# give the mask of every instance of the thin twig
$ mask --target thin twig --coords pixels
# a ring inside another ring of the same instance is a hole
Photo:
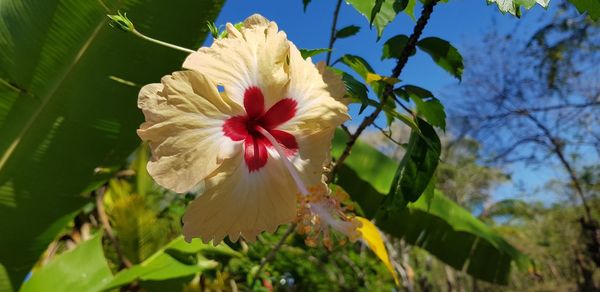
[[[342,1],[343,0],[338,0],[338,1],[335,8],[333,16],[333,20],[330,37],[328,49],[329,49],[327,53],[326,62],[327,66],[331,65],[330,64],[332,52],[333,47],[336,40],[337,26],[337,22],[339,14]]]
[[[114,247],[118,257],[124,267],[128,268],[132,267],[132,263],[123,253],[117,237],[115,236],[112,228],[110,225],[109,220],[104,208],[104,203],[103,199],[105,194],[106,187],[104,186],[96,191],[96,203],[97,213],[101,223],[105,231],[107,236],[111,242]]]
[[[259,277],[260,273],[264,268],[268,262],[272,260],[277,252],[280,250],[284,243],[287,239],[294,231],[297,226],[297,224],[296,223],[292,223],[288,228],[276,245],[275,245],[267,255],[267,256],[261,259],[261,262],[259,267],[254,276],[251,285],[252,288],[254,286],[255,282]]]
[[[418,40],[429,19],[434,7],[438,1],[434,0],[424,5],[421,15],[415,26],[412,34],[403,50],[393,71],[392,78],[397,78],[399,77],[409,58],[415,49]],[[393,96],[393,85],[387,85],[381,102],[377,108],[368,116],[364,118],[354,134],[350,137],[343,152],[337,160],[328,176],[328,182],[331,182],[339,168],[350,154],[351,150],[358,138],[366,128],[374,122],[383,109],[383,107],[389,97]]]

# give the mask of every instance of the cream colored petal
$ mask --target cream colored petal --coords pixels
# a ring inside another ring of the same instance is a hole
[[[229,23],[226,26],[228,33],[226,38],[215,40],[210,48],[205,47],[189,55],[182,67],[204,73],[219,84],[224,86],[226,93],[239,104],[242,105],[245,90],[253,86],[260,87],[264,95],[267,109],[282,98],[288,79],[286,58],[289,50],[289,44],[285,33],[278,30],[276,23],[268,21],[259,15],[253,15],[246,20],[243,27],[239,30]]]
[[[269,158],[266,165],[258,171],[250,173],[245,165],[241,154],[224,162],[211,176],[205,180],[205,192],[198,197],[189,205],[183,218],[183,232],[187,241],[197,237],[206,242],[212,240],[216,244],[226,236],[235,241],[240,235],[251,242],[262,231],[274,232],[279,225],[289,223],[296,217],[296,199],[297,189],[291,177],[274,151],[269,150]]]
[[[223,122],[232,115],[244,112],[242,108],[238,105],[219,93],[216,89],[216,85],[199,73],[190,71],[175,73],[162,79],[162,84],[150,84],[141,89],[137,105],[142,109],[146,120],[137,131],[140,138],[149,142],[152,153],[152,158],[147,167],[149,172],[156,182],[164,187],[177,192],[185,192],[190,190],[218,167],[223,161],[241,151],[241,145],[224,136],[222,132]]]
[[[307,134],[334,128],[340,125],[349,118],[347,106],[333,98],[328,90],[328,87],[316,67],[312,62],[310,58],[303,59],[298,49],[292,44],[290,44],[290,81],[286,96],[297,101],[297,111],[294,117],[278,128],[289,132],[295,136]]]
[[[346,93],[346,88],[340,75],[335,73],[333,70],[329,69],[324,61],[322,61],[316,64],[317,69],[322,76],[323,79],[327,86],[327,89],[332,97],[337,100],[347,105],[351,102],[351,99],[344,97]]]

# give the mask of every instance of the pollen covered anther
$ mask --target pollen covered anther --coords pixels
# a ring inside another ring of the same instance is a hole
[[[296,222],[298,225],[297,232],[306,236],[305,242],[308,246],[315,247],[320,241],[327,249],[332,250],[335,244],[343,245],[348,240],[353,242],[360,238],[360,233],[358,229],[362,224],[352,216],[347,214],[349,208],[342,205],[339,199],[331,195],[329,190],[324,184],[318,186],[309,188],[309,196],[299,196],[299,206]],[[332,229],[342,234],[346,237],[336,237],[331,233]]]

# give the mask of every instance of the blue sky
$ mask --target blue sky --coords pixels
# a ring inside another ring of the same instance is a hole
[[[241,21],[253,13],[258,13],[278,23],[280,29],[286,32],[290,40],[300,48],[324,48],[328,45],[333,13],[337,1],[331,0],[312,0],[305,14],[301,0],[228,0],[216,21],[217,26]],[[502,15],[495,5],[487,5],[485,0],[453,0],[446,4],[438,4],[422,36],[440,37],[450,42],[461,51],[474,44],[479,43],[486,32],[491,29],[496,29],[502,32],[513,28],[520,20],[511,15]],[[338,40],[335,45],[332,61],[346,53],[358,55],[366,59],[375,70],[382,75],[390,74],[395,63],[391,59],[383,62],[380,59],[383,42],[398,34],[410,35],[415,22],[405,14],[401,14],[391,23],[386,28],[381,39],[376,43],[377,35],[375,29],[370,30],[366,19],[349,5],[343,2],[337,28],[353,25],[361,26],[361,30],[357,35],[350,38]],[[435,65],[427,54],[418,54],[410,59],[401,76],[403,82],[428,88],[448,106],[448,89],[459,84],[457,80]],[[533,170],[524,169],[518,166],[512,168],[513,179],[527,181],[525,189],[532,190],[544,184],[540,177],[553,177],[560,176],[559,171],[550,167]],[[505,184],[496,191],[496,200],[517,195],[519,191],[511,184]],[[543,8],[536,6],[527,14],[540,14],[545,12]],[[357,109],[353,108],[354,124],[362,119],[356,117]],[[325,54],[312,58],[316,61],[325,60]],[[418,19],[420,10],[419,4],[415,9],[415,15]],[[207,46],[213,40],[208,39]],[[549,199],[540,197],[534,196],[538,199]],[[527,25],[520,25],[525,30]]]

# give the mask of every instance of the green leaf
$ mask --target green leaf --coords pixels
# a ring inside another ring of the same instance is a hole
[[[325,48],[320,48],[316,49],[300,49],[301,57],[302,55],[303,59],[308,59],[306,58],[312,57],[316,55],[330,51],[329,49]]]
[[[529,259],[508,243],[490,227],[474,217],[465,209],[450,200],[437,190],[434,195],[427,193],[419,198],[415,203],[408,204],[407,208],[388,213],[386,217],[378,216],[376,220],[378,227],[383,231],[426,250],[457,270],[464,270],[469,274],[479,279],[495,283],[506,283],[510,275],[511,263],[515,262],[520,269],[527,269],[531,263]],[[375,216],[391,187],[397,163],[371,146],[358,140],[339,172],[336,183],[347,191],[353,200],[359,204],[359,212],[368,218]],[[343,150],[348,138],[343,132],[337,130],[333,145],[333,157],[339,156]]]
[[[532,8],[536,3],[545,8],[549,5],[549,0],[486,0],[488,4],[496,3],[499,9],[503,13],[507,12],[520,18],[521,12],[520,6],[522,6],[528,9]],[[587,0],[580,0],[583,1],[589,1]],[[595,1],[593,0],[588,2]]]
[[[591,18],[596,21],[596,20],[600,19],[600,1],[594,0],[569,0],[569,2],[575,6],[579,12],[583,14],[585,12],[587,12],[590,17]]]
[[[408,202],[414,202],[419,199],[428,186],[435,173],[439,161],[441,150],[441,143],[434,129],[427,123],[417,117],[416,123],[421,133],[413,130],[410,136],[406,152],[396,171],[396,175],[393,186],[386,200],[388,201],[387,210],[396,210],[404,208]]]
[[[416,18],[414,14],[414,10],[416,3],[417,0],[408,0],[408,2],[406,8],[404,9],[404,13],[405,13],[414,21],[416,21]]]
[[[113,280],[102,287],[102,291],[116,288],[138,280],[145,281],[161,281],[193,275],[204,270],[213,269],[218,265],[218,262],[197,256],[198,253],[202,253],[211,252],[230,257],[240,257],[242,255],[223,244],[217,246],[202,243],[199,239],[195,239],[190,243],[185,242],[183,237],[178,237],[163,248],[138,265],[133,266],[116,274]]]
[[[408,41],[409,37],[405,35],[396,35],[385,42],[383,46],[383,50],[381,59],[384,60],[384,59],[399,58],[406,45]],[[411,53],[414,55],[415,52]]]
[[[113,276],[104,257],[101,241],[102,237],[100,233],[93,238],[80,244],[74,249],[59,255],[47,264],[38,270],[34,270],[31,277],[23,284],[21,292],[36,291],[47,291],[51,286],[51,290],[56,292],[65,291],[101,291],[102,286],[112,280]]]
[[[341,29],[336,32],[335,37],[336,38],[340,39],[341,38],[346,38],[352,36],[356,34],[360,31],[360,27],[353,25],[349,25],[351,26],[347,26]]]
[[[362,215],[368,218],[372,218],[380,206],[381,202],[384,197],[382,194],[387,194],[390,190],[396,168],[397,168],[397,163],[384,154],[362,141],[358,140],[353,147],[351,155],[345,161],[338,174],[336,183],[344,188],[351,195],[353,200],[358,203],[361,208]],[[337,130],[334,137],[332,151],[333,157],[339,157],[345,148],[348,137],[342,130]]]
[[[458,79],[461,80],[462,73],[464,68],[462,57],[456,48],[455,48],[448,42],[439,38],[433,37],[429,37],[421,40],[416,45],[431,56],[435,63]]]
[[[525,270],[530,267],[531,261],[514,247],[507,242],[491,228],[476,218],[466,210],[446,197],[440,192],[436,192],[429,202],[427,197],[423,196],[404,210],[378,217],[376,221],[379,228],[383,231],[399,239],[403,239],[410,244],[423,248],[447,264],[458,270],[462,270],[479,279],[498,284],[507,284],[510,276],[511,265],[513,261],[520,269]]]
[[[368,98],[368,88],[364,84],[357,80],[351,75],[336,68],[329,67],[334,73],[341,75],[344,84],[346,89],[346,93],[347,97],[351,98],[352,102],[361,103],[361,107],[358,114],[362,113],[367,106],[372,104],[374,102]]]
[[[17,288],[40,255],[61,229],[53,227],[66,215],[79,209],[89,200],[82,195],[105,181],[114,169],[118,169],[140,143],[135,131],[143,119],[135,103],[141,85],[160,81],[161,76],[179,69],[186,54],[146,42],[132,35],[110,27],[106,15],[127,9],[137,28],[150,35],[180,45],[193,48],[200,45],[208,32],[205,21],[213,21],[223,4],[222,0],[198,1],[177,0],[168,3],[144,0],[102,1],[40,0],[4,0],[0,12],[0,235],[0,263],[9,273],[13,287]]]
[[[349,67],[365,80],[367,80],[368,73],[374,73],[373,69],[366,60],[359,56],[347,54],[336,60],[335,63],[340,62],[344,64]]]
[[[429,91],[420,87],[412,85],[403,85],[400,89],[395,91],[395,93],[402,92],[415,103],[417,109],[417,113],[421,115],[432,125],[440,128],[445,131],[446,123],[446,116],[444,107],[440,101],[434,97],[432,93]]]
[[[378,0],[374,1],[356,0],[346,0],[346,3],[351,5],[369,21],[369,23],[374,24],[378,33],[378,40],[381,36],[384,29],[396,16],[401,11],[407,7],[403,3],[406,1],[392,0]]]

